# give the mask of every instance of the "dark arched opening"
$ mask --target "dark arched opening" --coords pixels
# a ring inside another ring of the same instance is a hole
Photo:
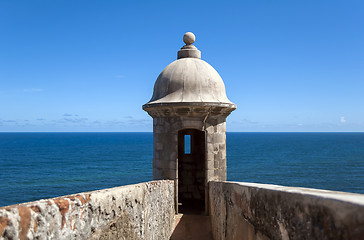
[[[205,210],[205,165],[205,149],[206,145],[205,138],[205,133],[206,132],[194,129],[183,129],[178,132],[178,212],[183,213],[203,214]]]

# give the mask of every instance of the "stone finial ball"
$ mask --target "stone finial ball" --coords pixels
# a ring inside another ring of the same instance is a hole
[[[195,41],[195,36],[192,32],[188,32],[184,34],[183,39],[184,43],[187,45],[193,44]]]

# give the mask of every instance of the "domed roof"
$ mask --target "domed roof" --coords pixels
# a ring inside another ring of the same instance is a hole
[[[175,104],[180,105],[187,105],[191,104],[196,105],[222,105],[225,107],[236,108],[236,105],[234,104],[227,98],[224,83],[217,71],[210,65],[201,59],[201,53],[196,47],[192,45],[195,39],[194,33],[186,33],[184,37],[184,41],[186,44],[178,53],[178,59],[167,66],[160,74],[155,83],[153,95],[150,101],[142,107],[144,109],[158,105],[171,105]]]

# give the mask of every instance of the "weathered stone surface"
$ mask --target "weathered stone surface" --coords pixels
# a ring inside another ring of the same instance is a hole
[[[10,206],[0,208],[0,239],[169,239],[175,211],[174,206],[174,181],[163,180],[137,184],[72,195]]]
[[[177,190],[175,199],[177,212],[197,211],[195,205],[200,205],[199,210],[204,209],[204,213],[208,214],[208,181],[213,180],[226,180],[226,118],[237,106],[227,98],[224,83],[220,76],[212,66],[200,59],[200,53],[193,44],[195,37],[191,32],[185,34],[184,39],[186,44],[178,53],[178,59],[167,66],[156,80],[151,100],[142,107],[153,119],[154,152],[153,163],[153,179],[169,179],[175,181]]]
[[[206,203],[206,213],[208,212],[207,205],[207,197],[208,191],[207,182],[213,180],[218,180],[222,181],[226,180],[226,118],[219,116],[212,116],[207,113],[200,117],[179,116],[161,117],[155,117],[153,120],[154,146],[153,169],[153,177],[155,180],[164,179],[169,179],[174,180],[180,185],[190,186],[187,188],[182,188],[177,192],[181,197],[197,199],[205,199]],[[206,136],[205,146],[199,146],[199,148],[204,149],[206,154],[201,160],[203,164],[203,172],[193,172],[193,169],[201,169],[201,167],[197,167],[192,164],[197,160],[195,158],[189,166],[186,160],[183,165],[185,170],[190,167],[190,172],[186,170],[183,179],[177,175],[184,169],[181,169],[178,166],[182,161],[180,154],[181,148],[179,147],[181,143],[178,138],[180,131],[186,131],[186,129],[194,129],[204,131]],[[197,186],[204,185],[204,189],[193,189],[194,184]],[[175,202],[180,202],[177,194]],[[202,178],[203,184],[199,183]],[[190,176],[187,174],[193,174]]]
[[[210,210],[214,239],[218,240],[227,239],[280,239],[284,240],[303,239],[364,239],[364,195],[313,189],[289,187],[262,184],[246,183],[222,182],[209,182]]]
[[[228,107],[230,112],[236,108],[236,105],[231,102],[226,95],[224,83],[217,71],[210,65],[201,59],[201,52],[196,47],[191,44],[195,41],[193,33],[187,33],[184,38],[186,44],[178,53],[178,60],[171,63],[164,69],[156,80],[152,97],[150,101],[142,108],[150,113],[154,107],[159,108],[166,104],[172,104],[175,108],[179,104],[181,104],[179,108],[165,109],[165,115],[168,112],[173,112],[177,114],[189,114],[192,105],[199,106],[209,106],[214,107],[214,112],[226,111]]]

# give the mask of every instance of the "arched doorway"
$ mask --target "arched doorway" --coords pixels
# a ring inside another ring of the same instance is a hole
[[[183,129],[178,132],[178,206],[178,212],[183,213],[203,214],[205,210],[205,184],[206,180],[205,173],[205,164],[206,158],[205,154],[206,146],[205,133],[206,132],[194,129]]]

